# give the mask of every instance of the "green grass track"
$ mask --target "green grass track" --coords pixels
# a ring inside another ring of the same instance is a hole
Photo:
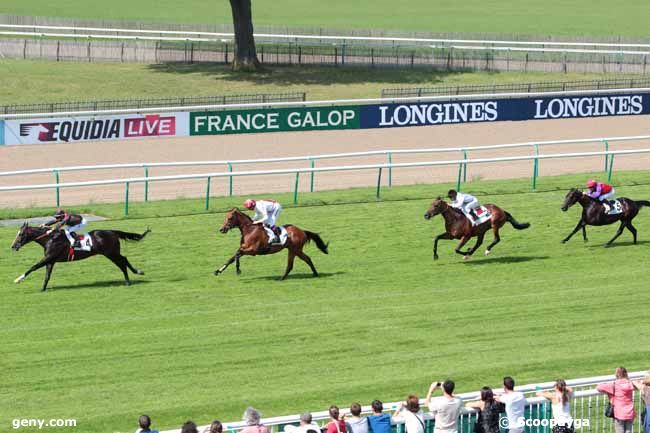
[[[134,265],[146,272],[131,288],[122,285],[120,272],[104,257],[55,267],[48,293],[39,293],[44,271],[35,272],[20,286],[10,282],[41,257],[41,248],[30,244],[16,254],[8,249],[17,228],[0,228],[0,402],[0,431],[9,431],[13,418],[77,418],[76,432],[132,431],[138,415],[148,412],[158,429],[176,428],[188,418],[203,424],[215,419],[236,420],[248,404],[257,407],[267,416],[321,410],[334,403],[347,407],[352,401],[397,400],[412,392],[423,394],[432,378],[453,377],[460,392],[498,384],[504,375],[513,374],[520,383],[611,373],[621,363],[632,370],[649,368],[650,326],[641,313],[650,300],[647,266],[650,249],[650,209],[643,209],[636,222],[641,243],[633,246],[628,232],[610,250],[601,246],[615,233],[615,226],[590,228],[587,245],[578,236],[564,246],[559,242],[574,226],[580,210],[559,211],[566,190],[585,181],[587,175],[540,179],[538,193],[528,192],[529,180],[469,183],[465,189],[479,195],[482,202],[497,204],[533,227],[522,232],[504,226],[502,240],[489,258],[479,254],[466,263],[453,252],[455,240],[440,243],[440,261],[432,262],[432,236],[443,231],[440,217],[428,222],[422,218],[433,196],[444,193],[450,185],[423,185],[383,190],[383,200],[374,200],[374,189],[303,194],[298,207],[291,207],[288,195],[278,197],[287,204],[280,219],[317,232],[330,242],[330,255],[322,255],[313,245],[306,248],[323,277],[312,279],[306,266],[298,260],[288,281],[278,282],[287,254],[243,259],[241,277],[231,269],[217,278],[211,273],[238,248],[239,233],[218,234],[225,209],[241,199],[214,199],[211,212],[201,212],[201,200],[134,204],[131,218],[122,219],[120,204],[78,208],[115,218],[90,226],[140,232],[149,226],[154,231],[143,243],[124,243],[124,251]],[[620,196],[650,200],[650,173],[619,173],[614,179]],[[2,216],[24,216],[46,212],[34,209],[4,210]]]

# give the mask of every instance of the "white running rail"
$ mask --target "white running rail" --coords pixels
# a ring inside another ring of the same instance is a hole
[[[584,433],[593,432],[607,433],[612,431],[611,422],[605,420],[603,415],[606,401],[605,396],[594,390],[596,385],[614,380],[614,375],[606,375],[579,379],[567,380],[567,385],[574,389],[575,394],[572,403],[572,414],[575,419],[589,419],[593,424],[587,429],[583,430]],[[538,418],[546,418],[548,406],[544,405],[545,399],[534,395],[537,390],[549,390],[553,388],[555,382],[544,382],[515,387],[517,391],[523,392],[527,395],[528,408],[532,416]],[[265,418],[261,421],[273,432],[279,433],[285,425],[299,423],[300,415],[294,415]],[[459,422],[459,433],[471,433],[468,426],[476,420],[476,411],[468,409],[466,414],[461,415]],[[224,423],[224,429],[233,432],[245,428],[245,423],[241,421]],[[456,395],[464,401],[478,400],[481,392],[471,392]],[[313,420],[323,422],[328,420],[329,415],[327,411],[312,412]],[[639,371],[628,374],[631,380],[642,379],[647,372]],[[384,403],[384,411],[394,411],[400,402]],[[544,430],[542,426],[530,428],[530,433],[545,433],[551,431],[548,429]],[[369,414],[372,410],[370,406],[363,406],[361,411],[365,414]],[[633,433],[640,432],[640,419],[633,428]],[[181,430],[168,430],[160,433],[179,433]],[[350,412],[341,405],[342,413]],[[431,419],[430,414],[426,413],[424,418]],[[498,391],[500,387],[493,388]],[[424,404],[423,398],[420,404]],[[206,427],[200,427],[200,431]],[[639,398],[639,409],[641,402]]]

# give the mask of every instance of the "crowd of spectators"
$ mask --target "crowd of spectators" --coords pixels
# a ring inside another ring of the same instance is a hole
[[[523,421],[528,402],[523,393],[515,390],[515,380],[508,376],[503,379],[503,390],[493,390],[488,386],[481,388],[479,400],[465,402],[454,395],[455,383],[450,379],[431,383],[425,399],[426,408],[434,423],[434,433],[457,433],[459,416],[473,410],[479,412],[472,433],[501,433],[507,425],[507,433],[524,433]],[[348,411],[342,411],[334,404],[329,409],[329,420],[321,426],[313,422],[311,413],[305,413],[300,416],[300,425],[286,425],[284,433],[392,433],[391,424],[404,424],[406,433],[426,433],[426,420],[417,395],[411,393],[404,401],[399,403],[393,415],[384,412],[383,402],[376,400],[371,402],[372,414],[361,417],[362,407],[357,401],[351,405]],[[625,367],[618,367],[615,374],[616,379],[612,382],[599,384],[595,390],[608,396],[612,409],[611,413],[616,433],[632,433],[633,423],[637,416],[634,399],[634,390],[639,391],[644,408],[641,414],[641,423],[645,433],[650,433],[650,419],[645,415],[650,407],[650,373],[641,381],[630,381]],[[571,415],[571,402],[574,392],[563,379],[558,379],[551,391],[538,391],[537,396],[547,399],[551,404],[553,422],[553,433],[574,433],[573,419]],[[270,433],[269,428],[262,424],[260,412],[250,406],[244,413],[243,420],[246,425],[240,433]],[[159,433],[151,428],[151,418],[143,414],[138,420],[139,428],[135,433]],[[200,433],[222,433],[224,425],[216,419]],[[197,425],[192,421],[186,421],[181,428],[181,433],[199,433]],[[503,413],[508,423],[501,423]],[[438,390],[442,391],[440,396],[433,396]]]

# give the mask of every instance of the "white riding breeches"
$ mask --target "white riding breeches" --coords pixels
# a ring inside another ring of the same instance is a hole
[[[615,191],[615,189],[612,189],[609,193],[603,194],[598,197],[599,201],[610,200],[614,199]]]
[[[267,216],[263,222],[266,226],[272,227],[276,225],[276,221],[281,211],[281,207],[279,204],[273,211],[267,214]]]
[[[479,203],[477,199],[475,199],[467,203],[463,203],[462,210],[465,214],[469,214],[471,210],[475,209],[475,208],[479,207]]]

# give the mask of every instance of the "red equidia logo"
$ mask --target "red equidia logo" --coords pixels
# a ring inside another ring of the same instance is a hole
[[[125,119],[125,124],[124,137],[135,137],[158,136],[166,136],[175,135],[175,117],[171,116],[163,117],[159,115],[150,115],[143,118]]]

